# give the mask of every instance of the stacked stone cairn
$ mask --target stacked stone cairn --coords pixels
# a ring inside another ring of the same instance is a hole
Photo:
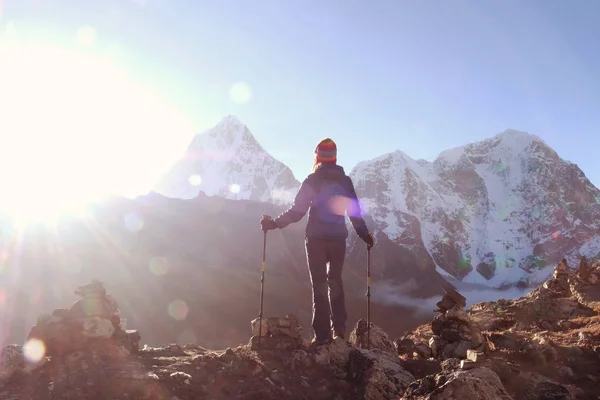
[[[291,315],[287,315],[284,317],[268,317],[262,319],[262,329],[260,329],[260,321],[259,317],[251,321],[252,336],[250,340],[250,347],[254,349],[259,349],[259,332],[260,334],[260,349],[281,350],[295,350],[303,346],[302,332],[302,328],[295,316]]]
[[[454,358],[459,359],[466,359],[469,355],[470,362],[477,362],[482,360],[483,352],[485,349],[485,341],[480,329],[471,319],[464,309],[466,305],[466,298],[451,287],[447,285],[444,289],[445,293],[441,300],[436,304],[438,308],[435,311],[440,313],[433,320],[431,326],[433,335],[429,340],[428,347],[430,348],[431,356],[435,358],[446,359]]]
[[[140,338],[138,331],[132,330],[125,331],[121,327],[120,313],[115,299],[107,293],[102,282],[95,280],[89,284],[78,287],[75,293],[82,298],[72,305],[70,309],[55,309],[51,315],[44,314],[39,316],[36,325],[31,328],[24,346],[15,344],[11,344],[4,347],[0,356],[0,374],[3,379],[7,379],[18,370],[29,372],[54,359],[79,359],[88,355],[94,358],[103,357],[120,359],[138,351]],[[36,348],[37,359],[33,361],[26,355],[28,346]]]
[[[570,294],[569,277],[569,268],[566,259],[563,258],[557,266],[555,267],[552,278],[547,280],[543,283],[542,287],[558,295],[566,295]]]
[[[579,267],[577,271],[577,276],[579,279],[592,285],[597,283],[599,279],[600,271],[600,263],[596,262],[591,266],[589,265],[585,256],[581,258]]]

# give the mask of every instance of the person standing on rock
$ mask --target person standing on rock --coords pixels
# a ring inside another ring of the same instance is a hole
[[[308,211],[309,215],[305,233],[305,247],[312,286],[313,308],[312,326],[315,334],[312,344],[324,344],[332,340],[332,327],[334,337],[345,338],[347,316],[342,276],[348,233],[345,217],[347,215],[359,237],[366,242],[369,250],[373,245],[374,241],[361,214],[353,182],[341,166],[337,165],[337,146],[331,138],[324,138],[317,146],[314,152],[314,161],[313,172],[306,177],[299,190],[291,207],[275,219],[266,214],[261,221],[262,230],[281,229],[292,223],[300,221]]]

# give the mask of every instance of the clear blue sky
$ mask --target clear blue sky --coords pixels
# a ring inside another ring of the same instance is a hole
[[[510,127],[539,135],[561,155],[579,165],[596,186],[600,185],[600,170],[597,166],[600,118],[600,1],[531,0],[460,1],[454,0],[324,0],[135,0],[0,0],[3,4],[0,23],[5,28],[11,24],[23,35],[43,35],[48,40],[67,40],[83,25],[93,27],[97,35],[94,52],[112,51],[121,66],[171,104],[184,112],[201,132],[228,114],[234,114],[247,124],[266,149],[290,166],[300,180],[310,170],[313,148],[318,140],[328,135],[338,142],[340,163],[349,169],[359,162],[399,148],[416,159],[432,160],[444,149],[487,138]],[[250,85],[252,96],[245,105],[232,101],[228,89],[239,80]]]

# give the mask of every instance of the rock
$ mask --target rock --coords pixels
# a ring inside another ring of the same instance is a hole
[[[269,331],[268,325],[267,318],[263,318],[261,323],[260,317],[255,319],[251,321],[251,327],[252,335],[255,336],[259,337],[259,329],[260,331],[260,336],[262,336],[266,337],[270,336]]]
[[[568,389],[564,386],[560,384],[546,381],[542,381],[534,385],[530,388],[525,391],[524,395],[520,400],[545,400],[549,399],[556,400],[572,400],[573,398],[570,393]]]
[[[477,351],[469,349],[468,351],[467,349],[466,355],[467,359],[473,362],[479,362],[484,361],[485,357],[484,353],[480,351]]]
[[[440,301],[436,303],[437,308],[438,307],[435,311],[443,313],[447,310],[451,308],[457,304],[449,297],[450,296],[444,295]]]
[[[484,367],[488,368],[492,368],[492,364],[491,360],[485,360],[473,361],[466,359],[460,361],[460,369],[465,370]]]
[[[86,349],[91,341],[102,339],[111,339],[113,349],[105,349],[107,353],[113,355],[124,354],[123,348],[128,353],[132,351],[137,351],[139,344],[139,335],[132,334],[129,341],[127,332],[121,330],[118,306],[114,298],[107,293],[101,282],[94,280],[90,284],[81,286],[74,292],[83,298],[73,304],[70,309],[55,309],[51,315],[41,315],[38,319],[36,325],[32,327],[26,340],[36,339],[44,343],[46,354],[51,357],[55,356],[62,357],[74,352]]]
[[[460,367],[461,360],[456,358],[449,358],[441,362],[441,368],[443,372],[451,372],[459,369]]]
[[[76,335],[81,333],[81,326],[77,326],[78,324],[71,321],[65,321],[58,318],[54,319],[46,319],[38,320],[38,324],[32,327],[27,337],[27,340],[39,340],[45,344],[46,352],[47,356],[63,355],[78,350],[81,339],[78,341],[73,337],[74,331]]]
[[[188,343],[183,346],[183,349],[187,351],[188,350],[192,351],[205,353],[207,350],[207,349],[195,343]],[[127,331],[129,335],[129,333],[131,331]],[[139,339],[138,342],[139,344]]]
[[[86,337],[91,338],[110,338],[115,331],[112,321],[103,318],[95,317],[89,317],[83,319],[83,325],[81,334]]]
[[[305,351],[300,349],[298,350],[294,350],[290,355],[290,357],[286,358],[285,363],[288,368],[293,371],[300,369],[304,369],[312,367],[314,363],[314,359]]]
[[[443,346],[443,342],[441,338],[437,335],[433,335],[429,340],[429,346],[431,350],[432,355],[434,358],[438,356],[440,348]]]
[[[401,359],[400,363],[404,369],[413,375],[416,379],[420,379],[428,375],[436,374],[442,371],[441,364],[438,360],[432,359]]]
[[[7,380],[11,378],[16,372],[21,371],[29,373],[45,365],[47,361],[43,348],[39,349],[43,352],[38,359],[33,360],[25,358],[24,346],[15,344],[10,344],[4,346],[0,352],[0,381]],[[32,346],[38,347],[37,343]],[[32,344],[26,344],[27,346]]]
[[[471,341],[461,340],[462,341],[450,343],[444,347],[443,354],[442,352],[444,358],[456,358],[463,359],[467,357],[467,351],[470,349],[474,349],[476,348],[481,349],[481,344],[475,344]]]
[[[463,322],[466,324],[470,324],[472,323],[471,319],[465,311],[457,306],[454,306],[445,313],[446,318],[449,319],[453,319],[458,321]]]
[[[127,338],[129,342],[130,351],[133,353],[137,353],[139,350],[139,345],[141,338],[141,337],[140,333],[136,330],[127,330],[126,333]]]
[[[400,363],[398,357],[379,349],[368,350],[360,349],[353,349],[350,353],[348,371],[349,369],[349,379],[357,385],[358,398],[369,400],[396,400],[402,395],[410,383],[414,381],[414,376],[404,369]]]
[[[444,289],[445,293],[455,302],[455,304],[462,308],[466,307],[466,298],[462,295],[454,288],[449,285],[445,285],[443,289]]]
[[[491,263],[480,262],[476,267],[476,271],[480,273],[485,279],[489,280],[494,277],[496,269],[496,265],[495,262]]]
[[[219,360],[225,363],[229,363],[235,360],[236,360],[237,357],[233,350],[231,348],[227,348],[224,353],[219,356]]]
[[[452,308],[453,307],[457,306],[460,308],[464,308],[466,305],[466,298],[459,293],[452,287],[448,285],[444,285],[443,289],[445,293],[441,300],[435,305],[439,308],[436,311],[443,313]]]
[[[415,345],[413,340],[408,338],[401,338],[403,339],[398,339],[394,341],[394,345],[398,354],[403,355],[403,354],[412,355],[415,350]]]
[[[439,336],[441,333],[442,329],[447,321],[445,314],[440,314],[435,316],[431,324],[431,327],[433,334]]]
[[[417,340],[413,343],[415,343],[415,350],[419,356],[420,356],[426,359],[432,357],[432,351],[430,347],[426,344],[419,340]]]
[[[557,266],[554,271],[555,273],[557,272],[560,274],[567,273],[568,271],[568,266],[567,262],[565,258],[563,258]]]
[[[81,286],[74,292],[83,298],[74,303],[69,311],[69,318],[100,317],[109,319],[114,315],[118,314],[118,307],[114,298],[106,293],[103,283],[97,280],[94,280],[89,284]]]
[[[586,258],[587,257],[583,256],[580,261],[580,264],[577,271],[577,276],[581,279],[586,281],[589,276],[591,271]]]
[[[571,378],[575,376],[574,372],[573,372],[572,368],[565,366],[559,366],[556,370],[559,375],[566,378]]]
[[[263,336],[286,336],[294,338],[300,337],[302,333],[302,328],[297,319],[292,314],[285,317],[273,317],[263,318],[262,323],[262,330],[260,333]],[[260,319],[257,318],[251,321],[252,335],[257,336],[259,335],[259,325]]]
[[[0,353],[0,380],[5,380],[10,378],[16,371],[23,370],[25,365],[25,359],[23,353],[23,349],[21,345],[10,344],[3,347]]]
[[[432,377],[427,377],[411,384],[404,394],[401,400],[423,400],[427,399],[436,400],[512,400],[512,398],[507,392],[497,374],[488,368],[473,368],[475,369],[464,370],[448,373],[443,372]]]
[[[326,344],[318,347],[314,349],[314,358],[316,363],[324,365],[333,364],[345,368],[352,348],[349,343],[339,338],[337,338]]]
[[[268,329],[270,334],[274,336],[287,336],[295,338],[300,337],[302,333],[302,328],[297,319],[293,315],[289,315],[283,318],[282,317],[274,318],[268,318],[267,323]]]
[[[177,371],[170,374],[170,378],[174,379],[180,382],[182,382],[186,384],[190,384],[192,379],[192,376],[184,372],[178,371]]]
[[[283,350],[292,351],[300,348],[303,344],[302,338],[295,338],[287,336],[273,336],[261,337],[259,345],[259,336],[252,336],[250,340],[249,344],[252,349],[258,349]]]
[[[430,340],[430,347],[435,346],[435,352],[431,348],[431,355],[441,355],[442,358],[465,358],[467,350],[472,349],[477,349],[482,350],[486,347],[486,343],[479,327],[473,321],[461,305],[457,304],[441,314],[435,316],[431,324],[431,330],[435,337],[440,339]]]
[[[367,336],[368,328],[367,321],[360,319],[355,326],[349,337],[349,342],[354,346],[358,348],[368,348],[369,344],[366,337],[369,336],[370,346],[371,349],[378,349],[395,355],[397,352],[393,343],[385,332],[375,324],[371,323],[370,331]]]

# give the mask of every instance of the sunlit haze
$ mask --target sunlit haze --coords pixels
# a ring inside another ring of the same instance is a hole
[[[31,218],[45,218],[61,210],[74,210],[89,200],[113,193],[133,195],[147,192],[181,155],[195,134],[215,125],[224,115],[237,115],[269,152],[289,166],[300,180],[310,170],[314,146],[319,139],[331,135],[339,145],[339,162],[348,170],[359,162],[399,148],[415,159],[433,160],[444,149],[487,138],[510,127],[539,135],[564,158],[577,163],[597,186],[600,176],[594,165],[598,138],[600,94],[595,72],[600,66],[598,44],[591,39],[599,35],[598,3],[549,0],[485,2],[475,1],[366,2],[338,0],[330,2],[224,1],[119,0],[66,2],[55,0],[0,0],[0,108],[2,209]],[[191,176],[190,183],[201,186],[202,176]]]
[[[182,114],[131,78],[107,57],[82,53],[52,44],[5,40],[0,45],[0,107],[2,114],[0,125],[2,140],[0,163],[0,181],[3,186],[1,203],[2,209],[19,218],[44,219],[53,217],[56,213],[77,211],[89,201],[111,194],[136,195],[145,193],[155,182],[157,177],[168,169],[170,162],[181,154],[186,142],[193,134],[193,128]],[[86,44],[94,38],[93,34],[83,29],[76,38]]]

